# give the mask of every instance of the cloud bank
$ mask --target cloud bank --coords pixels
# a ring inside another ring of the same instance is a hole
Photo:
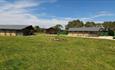
[[[47,27],[47,28],[56,24],[61,24],[63,25],[67,23],[66,20],[57,19],[51,18],[53,19],[43,19],[39,18],[39,16],[37,17],[34,15],[30,13],[29,12],[28,8],[38,7],[42,4],[47,3],[53,3],[57,1],[58,0],[17,0],[13,2],[9,2],[5,0],[1,0],[0,3],[0,24],[4,25],[8,24],[6,25],[13,25],[11,24],[18,25],[38,25],[42,27]]]

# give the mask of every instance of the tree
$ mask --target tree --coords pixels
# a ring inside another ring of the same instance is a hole
[[[110,36],[114,36],[114,31],[110,29],[108,29],[108,33]]]
[[[61,31],[63,27],[61,24],[58,24],[50,28],[54,28],[56,31],[58,35]]]
[[[110,22],[104,22],[103,25],[105,28],[108,28],[114,31],[115,31],[115,20],[114,22],[108,21]]]
[[[96,23],[95,26],[98,27],[103,27],[103,24],[101,23]]]
[[[71,28],[81,27],[85,25],[84,24],[82,21],[78,20],[74,20],[69,22],[68,23],[65,27],[66,29]]]
[[[95,27],[96,26],[95,22],[86,22],[85,26],[88,27]]]
[[[60,30],[64,27],[60,24],[55,25],[53,28],[57,29],[55,30]]]
[[[34,27],[35,31],[35,32],[44,33],[45,29],[43,28],[38,27],[40,26],[36,26]]]
[[[108,34],[112,36],[114,36],[115,35],[114,31],[115,33],[115,20],[114,22],[110,21],[109,22],[105,22],[104,21],[103,26],[108,29]]]
[[[39,32],[40,31],[40,27],[39,26],[35,26],[34,28],[36,32]]]

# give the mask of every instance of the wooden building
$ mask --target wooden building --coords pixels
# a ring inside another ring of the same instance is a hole
[[[51,27],[52,28],[45,29],[45,33],[48,34],[57,34],[57,30],[56,29]]]
[[[103,27],[82,27],[78,28],[69,28],[68,31],[68,35],[70,36],[74,36],[87,37],[92,36],[90,37],[95,36],[99,36],[100,34],[104,29]]]
[[[0,25],[0,36],[22,36],[33,35],[34,33],[34,27],[33,29],[32,25]]]

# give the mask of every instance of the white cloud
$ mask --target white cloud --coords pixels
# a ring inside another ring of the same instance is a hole
[[[95,15],[90,17],[80,18],[81,20],[86,21],[94,21],[95,18],[103,17],[108,16],[114,16],[114,14],[107,11],[101,11],[99,12]]]
[[[33,7],[38,5],[40,4],[34,3],[29,0],[27,2],[25,1],[17,1],[13,3],[9,2],[4,0],[4,5],[3,3],[0,7],[0,24],[24,24],[22,25],[30,24],[31,23],[32,25],[33,21],[36,21],[37,19],[37,17],[35,17],[31,14],[27,13],[25,13],[26,9],[24,8]]]
[[[42,3],[41,2],[35,3],[36,2],[29,0],[24,1],[26,0],[21,1],[23,0],[19,1],[16,1],[13,3],[7,1],[2,4],[1,3],[0,9],[0,13],[3,12],[7,13],[5,12],[11,12],[15,13],[15,11],[24,12],[24,9],[25,11],[27,7],[28,8],[38,6]]]
[[[38,21],[40,24],[39,25],[45,28],[48,28],[49,26],[53,26],[57,24],[65,25],[69,22],[67,20],[55,19],[49,19],[51,20],[47,19],[39,19]]]
[[[44,0],[40,0],[36,2],[36,0],[18,0],[12,3],[13,2],[9,2],[7,1],[4,0],[0,1],[0,6],[1,4],[0,9],[0,24],[6,25],[5,24],[9,25],[13,24],[17,25],[15,24],[20,25],[40,25],[42,27],[47,27],[52,26],[56,24],[63,24],[63,25],[67,23],[67,21],[59,19],[40,19],[39,16],[37,18],[35,15],[28,13],[26,12],[28,12],[27,8],[35,7],[40,5],[44,3],[53,3],[57,1],[58,0],[46,0],[48,1]]]
[[[33,24],[33,22],[36,22],[37,18],[29,14],[17,14],[19,15],[15,14],[10,14],[4,13],[6,14],[2,13],[4,14],[0,14],[1,18],[0,16],[0,23],[3,24],[19,24],[20,26],[20,24],[24,25],[29,24]]]

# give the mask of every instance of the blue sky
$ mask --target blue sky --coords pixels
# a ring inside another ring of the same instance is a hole
[[[66,17],[73,18],[85,18],[94,16],[100,14],[113,14],[115,11],[114,12],[115,6],[115,0],[58,0],[57,2],[49,5],[48,6],[47,4],[43,6],[46,8],[42,11],[40,12],[46,12],[46,13],[51,15],[54,16],[59,17],[63,17],[68,18]],[[106,16],[107,15],[103,16],[100,18],[94,18],[97,20],[102,20],[104,21],[109,20],[113,20],[114,17],[113,16],[109,17],[108,15]]]
[[[76,19],[79,19],[85,22],[88,21],[102,22],[105,21],[114,21],[115,19],[115,0],[0,0],[0,24],[22,24],[26,25],[27,24],[38,25],[42,27],[49,27],[55,25],[55,24],[59,24],[66,25],[68,21]]]

